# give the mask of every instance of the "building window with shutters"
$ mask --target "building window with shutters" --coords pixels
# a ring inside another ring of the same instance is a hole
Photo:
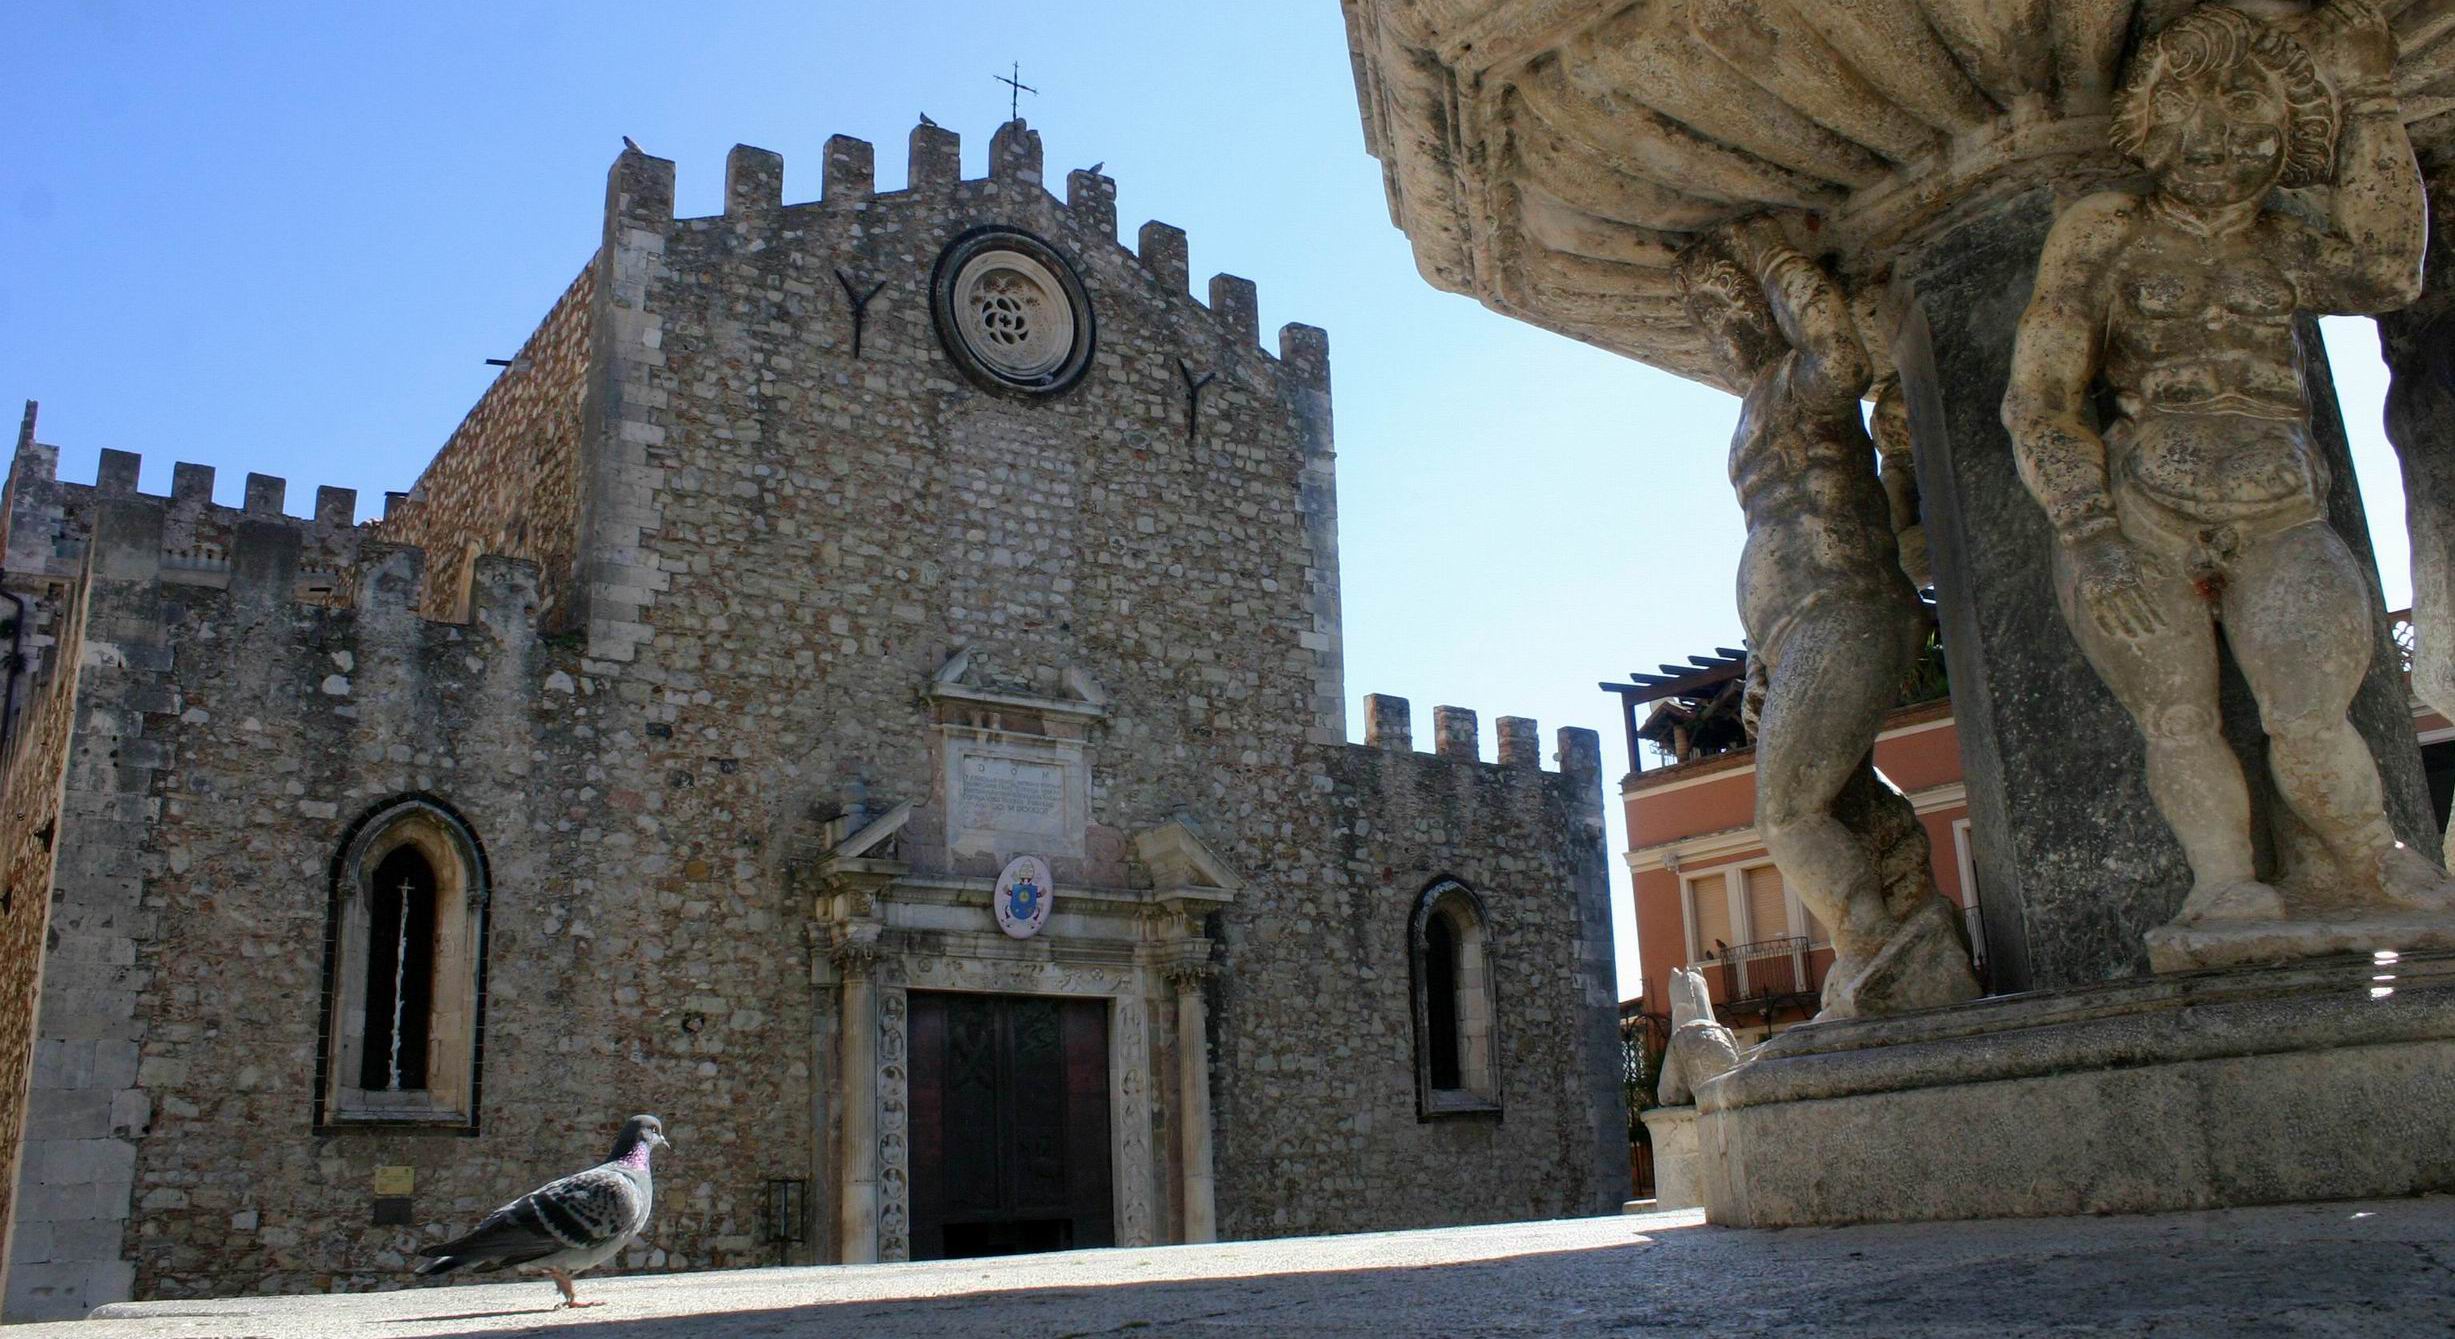
[[[475,1131],[477,1112],[488,890],[483,853],[471,828],[456,814],[434,799],[409,798],[384,805],[357,824],[335,860],[326,945],[324,1008],[315,1119],[318,1128],[402,1124]]]
[[[1494,960],[1483,903],[1468,887],[1454,880],[1440,880],[1417,898],[1409,926],[1420,1118],[1500,1111],[1500,1060]]]
[[[1739,940],[1734,933],[1726,872],[1717,870],[1706,873],[1684,876],[1681,881],[1688,936],[1688,964],[1697,965],[1720,961],[1721,954]]]
[[[1814,949],[1828,942],[1828,931],[1787,885],[1773,862],[1760,858],[1682,876],[1683,907],[1689,939],[1688,964],[1703,970],[1713,990],[1718,1017],[1737,1029],[1752,1015],[1767,1032],[1790,1010],[1815,1011],[1819,965]]]

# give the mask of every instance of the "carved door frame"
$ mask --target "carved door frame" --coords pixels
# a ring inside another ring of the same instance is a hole
[[[875,1091],[878,1187],[876,1261],[901,1261],[910,1259],[910,1135],[909,992],[913,990],[1105,1000],[1108,1006],[1111,1167],[1117,1247],[1157,1245],[1152,1194],[1159,1172],[1151,1119],[1150,973],[1138,963],[1078,962],[892,953],[885,955],[878,974]]]

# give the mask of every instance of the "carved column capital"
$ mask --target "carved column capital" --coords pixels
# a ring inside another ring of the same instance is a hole
[[[872,978],[883,951],[874,937],[840,939],[828,949],[829,959],[845,978]]]
[[[1161,968],[1162,975],[1180,993],[1200,990],[1218,974],[1217,966],[1209,960],[1209,944],[1205,944],[1163,964]]]

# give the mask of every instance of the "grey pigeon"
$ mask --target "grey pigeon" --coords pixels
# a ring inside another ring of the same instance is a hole
[[[938,124],[924,111],[919,114],[919,120],[921,124],[925,126],[936,127]]]
[[[650,1157],[654,1147],[670,1147],[657,1116],[642,1114],[627,1120],[605,1163],[546,1184],[494,1210],[469,1234],[419,1252],[430,1260],[415,1271],[418,1276],[438,1275],[467,1265],[483,1271],[512,1265],[551,1274],[568,1307],[595,1305],[578,1301],[571,1276],[609,1260],[647,1225],[652,1205]]]

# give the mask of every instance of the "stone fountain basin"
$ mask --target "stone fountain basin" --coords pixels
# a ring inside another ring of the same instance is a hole
[[[2078,191],[2130,174],[2106,143],[2107,113],[2128,51],[2195,0],[1471,0],[1343,0],[1368,148],[1382,162],[1393,221],[1410,235],[1422,273],[1439,288],[1472,295],[1497,311],[1699,381],[1721,384],[1702,340],[1681,311],[1671,261],[1695,232],[1761,210],[1786,211],[1809,252],[1826,254],[1869,305],[1895,261],[1949,222],[2045,183]],[[2381,0],[2403,44],[2395,82],[2417,146],[2436,172],[2455,156],[2455,0]]]

